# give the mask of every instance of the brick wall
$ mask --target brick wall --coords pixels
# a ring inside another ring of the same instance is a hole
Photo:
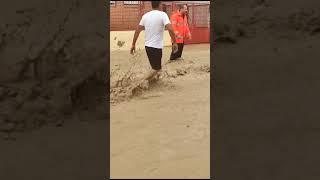
[[[140,3],[138,4],[124,4],[124,1],[114,1],[116,5],[110,5],[110,31],[124,31],[135,30],[143,14],[144,14],[152,9],[150,1],[135,1]],[[208,1],[204,1],[207,3],[198,3],[202,1],[188,1],[190,6],[189,7],[189,26],[191,33],[193,37],[191,41],[186,41],[187,44],[194,43],[206,43],[210,42],[210,30],[209,20],[210,14]],[[170,18],[171,12],[176,10],[175,2],[167,1],[162,4],[167,4],[166,11]],[[178,2],[181,3],[181,1]]]
[[[144,8],[142,8],[143,12],[143,14],[151,10],[152,10],[151,2],[147,1],[149,2],[143,2],[143,4]]]
[[[115,1],[115,5],[110,5],[110,31],[134,30],[138,24],[140,20],[142,15],[146,12],[150,11],[152,9],[151,6],[151,2],[144,2],[140,1],[140,4],[124,4],[123,1]]]

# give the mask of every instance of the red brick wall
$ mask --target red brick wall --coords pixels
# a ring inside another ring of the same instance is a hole
[[[123,1],[116,1],[116,5],[110,5],[110,31],[134,30],[138,24],[140,20],[142,15],[146,12],[150,11],[152,9],[151,6],[151,2],[145,2],[139,1],[142,3],[139,5],[128,5],[123,3]]]
[[[143,10],[143,14],[151,10],[152,10],[151,2],[147,1],[149,2],[143,2],[143,6],[144,6]]]
[[[150,1],[140,1],[141,4],[137,5],[128,5],[123,3],[123,1],[116,1],[116,6],[110,5],[110,31],[118,31],[135,30],[140,20],[142,15],[152,9]],[[209,9],[209,5],[201,4],[203,5],[193,5],[189,6],[189,26],[191,33],[193,37],[191,41],[186,41],[187,44],[198,43],[206,43],[210,42],[210,33],[209,18],[210,14]],[[171,12],[176,10],[174,3],[167,1],[167,12],[170,17]],[[173,7],[170,6],[173,5]]]

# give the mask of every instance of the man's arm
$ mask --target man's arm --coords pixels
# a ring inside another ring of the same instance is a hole
[[[177,28],[178,30],[177,23],[177,17],[174,15],[172,15],[170,19],[171,20],[171,24],[175,34],[176,36],[178,33]]]
[[[190,30],[188,25],[187,23],[186,30],[186,34],[188,39],[191,39],[192,38]]]
[[[188,22],[186,22],[186,34],[188,39],[191,39],[192,38],[191,33],[190,31]],[[186,19],[186,21],[187,21],[187,20]]]
[[[173,43],[177,42],[176,41],[176,39],[174,31],[171,24],[168,24],[165,26],[169,33]]]
[[[176,52],[178,49],[176,42],[176,39],[174,31],[171,24],[168,24],[165,26],[169,33],[172,41],[173,43],[173,47],[172,47],[174,52]]]
[[[145,29],[144,26],[138,25],[138,26],[135,32],[133,40],[132,45],[130,52],[132,55],[135,51],[135,45],[141,31]]]

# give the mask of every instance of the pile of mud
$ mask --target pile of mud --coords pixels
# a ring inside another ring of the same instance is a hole
[[[150,70],[138,67],[140,54],[133,57],[135,60],[132,61],[136,63],[133,63],[124,73],[120,66],[117,66],[112,70],[110,78],[111,78],[110,99],[111,104],[115,104],[132,99],[132,98],[141,96],[146,91],[157,88],[162,87],[160,88],[173,87],[174,85],[171,80],[187,75],[194,76],[198,76],[204,73],[210,73],[210,65],[198,65],[191,61],[180,60],[176,62],[165,63],[162,67],[160,74],[149,81],[143,81],[144,75]]]
[[[59,0],[47,2],[37,0],[27,5],[10,1],[7,6],[1,6],[0,10],[6,15],[0,17],[0,22],[4,22],[0,27],[0,132],[10,133],[16,131],[22,131],[35,129],[47,124],[62,125],[64,121],[70,119],[79,108],[91,109],[87,106],[94,106],[98,103],[105,103],[106,79],[107,75],[105,25],[103,20],[105,15],[97,12],[105,12],[103,2],[99,4],[94,1],[77,0],[68,2]],[[84,10],[86,14],[79,14]]]

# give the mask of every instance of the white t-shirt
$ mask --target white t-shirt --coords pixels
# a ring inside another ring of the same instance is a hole
[[[167,14],[165,12],[157,10],[153,10],[144,14],[139,24],[140,25],[145,27],[145,46],[150,47],[162,49],[163,47],[163,35],[165,27],[165,25],[170,24],[170,21]]]

